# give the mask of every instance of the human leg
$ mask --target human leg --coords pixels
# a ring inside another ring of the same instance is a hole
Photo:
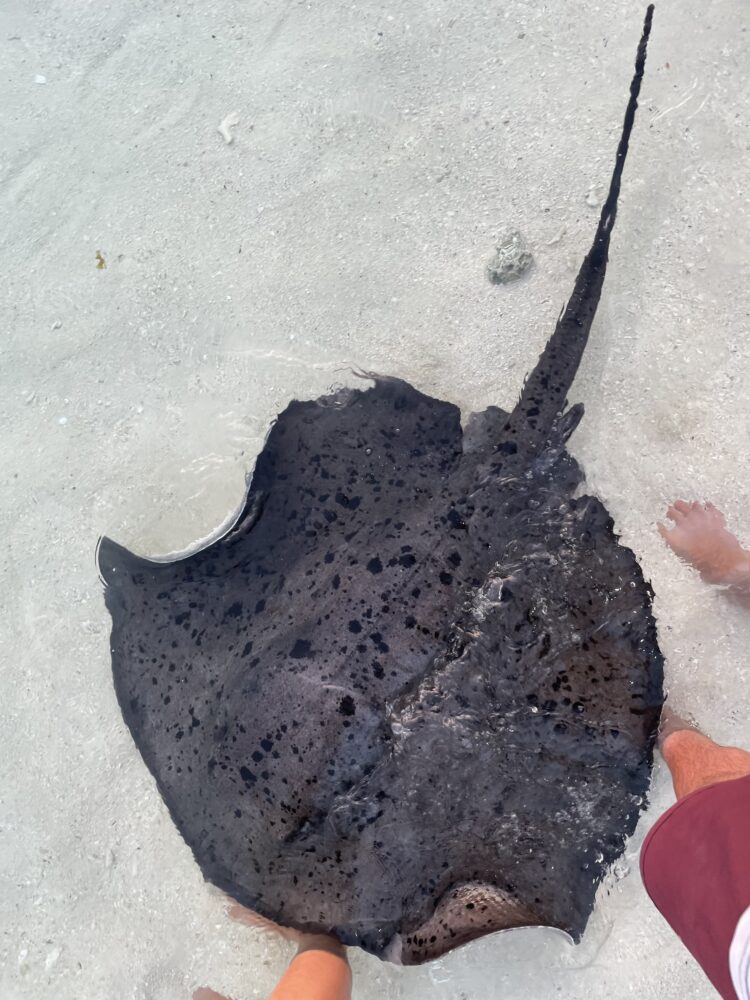
[[[696,730],[683,728],[671,732],[664,737],[661,747],[662,755],[670,770],[676,795],[679,800],[697,790],[716,783],[750,775],[750,752],[734,747],[722,746]]]

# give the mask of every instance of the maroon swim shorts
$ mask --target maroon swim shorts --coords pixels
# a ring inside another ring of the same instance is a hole
[[[680,800],[661,817],[648,834],[641,851],[641,874],[651,899],[702,967],[724,1000],[738,1000],[730,971],[729,951],[740,919],[750,906],[750,779],[749,775],[702,788]]]

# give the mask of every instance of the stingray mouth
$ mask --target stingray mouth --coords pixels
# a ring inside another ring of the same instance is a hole
[[[405,965],[417,965],[438,958],[452,950],[490,933],[520,927],[548,925],[540,915],[505,892],[488,883],[473,882],[461,884],[448,891],[439,901],[431,917],[417,928],[407,933],[395,935],[384,951],[383,956],[386,960]]]

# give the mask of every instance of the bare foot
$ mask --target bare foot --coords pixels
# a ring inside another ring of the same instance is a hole
[[[235,901],[227,895],[226,899],[227,905],[227,914],[232,920],[261,931],[274,934],[296,943],[302,935],[293,929],[285,928],[245,907]]]
[[[263,932],[274,933],[287,939],[297,942],[297,932],[282,927],[235,902],[231,897],[225,896],[227,907],[226,912],[231,919]],[[192,1000],[228,1000],[230,999],[206,987],[201,987],[194,992]]]
[[[346,949],[334,936],[322,934],[306,934],[290,928],[285,928],[241,905],[227,896],[227,913],[231,919],[261,931],[275,934],[296,944],[298,955],[306,951],[326,951],[338,956],[346,961]],[[193,1000],[229,1000],[207,987],[201,987],[193,993]]]
[[[701,732],[698,726],[691,720],[680,716],[672,710],[668,703],[662,709],[657,741],[659,748],[662,748],[664,743],[669,736],[676,732],[686,730],[691,730],[697,732]]]
[[[706,582],[734,587],[743,590],[750,589],[750,552],[745,551],[732,533],[727,530],[724,515],[710,503],[704,504],[678,500],[667,510],[667,516],[674,522],[674,526],[659,524],[658,529],[667,543],[678,556],[698,570]]]
[[[334,936],[323,934],[308,934],[289,928],[285,928],[245,907],[227,897],[228,907],[227,913],[231,919],[262,931],[276,934],[287,940],[294,942],[297,946],[297,954],[310,950],[320,950],[327,951],[344,956],[346,952],[344,947]]]

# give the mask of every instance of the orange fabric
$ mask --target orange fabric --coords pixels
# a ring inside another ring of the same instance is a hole
[[[694,791],[716,783],[735,779],[750,775],[750,753],[742,749],[718,745],[702,734],[693,730],[680,730],[668,735],[662,746],[662,754],[671,772],[676,797],[680,799]]]
[[[271,996],[269,1000],[350,1000],[352,983],[351,971],[346,958],[325,950],[307,950],[297,955],[293,960]]]

